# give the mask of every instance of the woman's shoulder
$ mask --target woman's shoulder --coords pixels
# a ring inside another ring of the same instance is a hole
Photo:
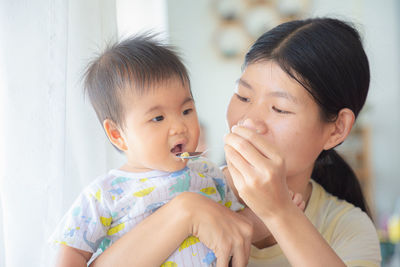
[[[375,226],[373,222],[369,216],[359,208],[349,204],[351,208],[349,208],[342,214],[337,214],[336,216],[327,229],[326,234],[330,245],[345,262],[347,266],[380,266],[381,257],[380,252],[380,245],[379,240]]]
[[[342,215],[352,210],[359,209],[350,203],[333,195],[328,192],[319,184],[313,180],[311,180],[312,188],[312,192],[310,197],[309,204],[306,210],[310,208],[313,213],[309,215],[317,216],[318,215],[325,214],[326,217],[330,214],[335,214]]]
[[[307,207],[306,212],[312,220],[314,216],[317,217],[318,221],[322,222],[326,225],[330,225],[330,224],[345,220],[349,218],[355,219],[363,221],[371,222],[371,221],[367,214],[360,209],[352,204],[329,193],[319,184],[312,180],[312,184],[313,188],[309,203],[309,207]]]
[[[380,252],[378,236],[373,222],[369,216],[359,208],[325,191],[320,185],[313,181],[313,188],[311,205],[314,209],[313,217],[310,219],[326,240],[331,246],[339,254],[341,258],[347,262],[363,260],[373,263],[371,267],[380,262]]]
[[[374,235],[376,235],[376,231],[372,221],[367,214],[357,207],[350,203],[331,194],[324,190],[324,188],[317,183],[312,181],[313,188],[309,203],[309,205],[306,210],[306,214],[319,230],[329,239],[336,233],[347,229],[354,228],[353,232],[362,231],[370,232]]]

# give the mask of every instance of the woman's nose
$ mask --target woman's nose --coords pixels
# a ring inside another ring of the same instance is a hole
[[[255,130],[258,134],[264,134],[266,133],[268,129],[267,126],[264,121],[257,119],[246,118],[238,122],[239,127],[240,126],[247,127],[247,128]]]

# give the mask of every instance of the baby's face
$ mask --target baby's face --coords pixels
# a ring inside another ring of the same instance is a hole
[[[186,162],[175,156],[178,153],[186,151],[195,151],[198,143],[199,133],[199,126],[197,114],[192,96],[191,95],[188,86],[184,86],[179,79],[171,79],[156,85],[145,93],[140,95],[135,94],[128,96],[125,102],[125,127],[122,132],[127,144],[127,150],[125,151],[128,161],[126,166],[130,171],[141,172],[152,170],[171,171],[176,171],[186,167]]]

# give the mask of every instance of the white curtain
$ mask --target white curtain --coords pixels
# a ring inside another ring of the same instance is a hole
[[[0,266],[14,267],[27,266],[50,266],[55,253],[46,245],[46,240],[62,215],[85,185],[110,168],[118,166],[123,158],[107,142],[88,100],[84,98],[81,82],[83,70],[91,56],[108,42],[115,41],[117,34],[115,0],[39,0],[29,1],[17,0],[1,0],[0,8],[0,151]]]

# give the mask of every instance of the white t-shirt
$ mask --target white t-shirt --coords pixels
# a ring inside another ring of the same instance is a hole
[[[381,259],[379,242],[376,230],[368,215],[355,206],[328,193],[317,183],[311,179],[312,185],[312,191],[308,205],[304,213],[347,266],[359,266],[372,267],[380,266]],[[291,266],[278,244],[264,249],[258,249],[253,246],[251,250],[251,255],[248,266],[255,267]]]

